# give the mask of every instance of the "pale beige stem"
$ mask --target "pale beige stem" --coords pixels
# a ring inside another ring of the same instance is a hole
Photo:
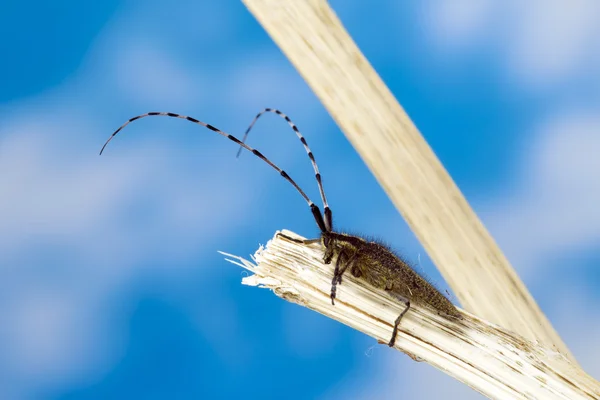
[[[415,126],[352,40],[325,0],[242,0],[298,70],[320,99],[359,153],[410,226],[464,307],[473,313],[533,340],[540,340],[574,359],[537,304]],[[401,44],[401,38],[395,38],[396,42],[391,48]]]
[[[540,344],[533,343],[519,336],[465,312],[463,321],[445,319],[429,309],[412,306],[401,321],[396,347],[416,360],[424,361],[452,376],[488,397],[496,399],[600,399],[600,384],[571,363],[566,357]],[[304,245],[293,242],[276,235],[266,246],[255,253],[253,263],[236,256],[224,253],[230,261],[251,271],[253,275],[243,278],[243,284],[270,288],[279,297],[306,307],[339,321],[385,343],[389,342],[394,321],[403,306],[385,293],[366,284],[347,273],[337,292],[336,305],[332,306],[329,298],[334,264],[322,265],[323,252],[320,244]],[[284,235],[302,238],[286,230]],[[382,351],[390,351],[386,344],[382,344]]]

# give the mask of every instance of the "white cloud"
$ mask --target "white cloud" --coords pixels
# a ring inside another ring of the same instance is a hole
[[[176,62],[174,57],[169,54],[169,49],[161,49],[147,41],[130,39],[120,43],[114,51],[113,63],[109,63],[114,70],[118,92],[125,96],[122,100],[137,103],[142,106],[160,104],[192,104],[199,97],[198,92],[210,92],[209,82],[199,82],[202,74],[195,75],[180,63]]]
[[[597,206],[600,202],[600,160],[597,156],[600,152],[600,117],[593,109],[588,111],[577,111],[552,117],[539,126],[532,142],[526,145],[522,154],[523,167],[517,173],[522,177],[516,190],[509,198],[500,199],[495,206],[485,206],[499,211],[485,217],[486,224],[509,256],[512,262],[526,280],[543,268],[547,274],[550,268],[559,267],[547,262],[559,255],[590,249],[600,240],[600,216],[597,211]],[[515,241],[515,237],[528,239]]]
[[[526,2],[515,1],[499,2],[462,0],[457,3],[433,0],[426,3],[423,9],[427,35],[443,54],[449,50],[460,51],[470,50],[499,56],[499,64],[504,66],[508,75],[512,76],[517,84],[536,89],[580,79],[582,73],[590,74],[597,78],[597,71],[600,66],[600,4],[593,0],[579,0],[568,2],[558,0],[546,1],[538,0]]]
[[[423,21],[426,26],[428,34],[433,36],[438,42],[445,44],[439,49],[454,51],[465,46],[471,46],[482,38],[482,33],[486,28],[493,16],[492,14],[494,5],[491,0],[467,0],[449,1],[431,0],[423,3]]]
[[[48,287],[49,285],[30,284],[15,301],[11,301],[12,310],[7,322],[7,337],[2,338],[4,343],[13,343],[12,347],[8,345],[3,353],[6,358],[11,360],[13,373],[32,381],[42,381],[46,384],[62,380],[65,375],[80,375],[82,371],[96,364],[98,356],[102,353],[94,351],[95,345],[102,341],[92,305],[80,303],[90,299],[75,293],[69,293],[62,289]],[[99,348],[106,348],[100,344]]]
[[[528,2],[519,2],[510,6],[505,20],[500,22],[497,30],[505,30],[507,42],[505,49],[509,58],[508,65],[522,81],[533,85],[561,82],[578,76],[584,71],[594,71],[598,66],[598,53],[600,49],[598,39],[600,32],[600,3],[593,0],[579,0],[567,2],[558,0],[546,1],[537,0]]]

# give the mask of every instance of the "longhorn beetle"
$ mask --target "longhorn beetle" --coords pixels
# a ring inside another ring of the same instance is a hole
[[[403,303],[405,307],[394,322],[392,337],[387,345],[394,346],[400,321],[410,307],[411,302],[433,308],[440,314],[460,319],[461,315],[450,301],[425,278],[412,269],[403,259],[386,246],[377,242],[333,230],[332,213],[326,199],[319,170],[315,158],[306,141],[297,127],[288,116],[276,109],[267,108],[258,113],[246,131],[242,141],[235,137],[211,125],[188,116],[166,112],[151,112],[133,117],[118,128],[108,139],[100,151],[100,156],[109,142],[124,128],[133,121],[150,116],[164,116],[183,119],[205,127],[234,142],[250,152],[268,164],[293,186],[306,201],[321,232],[320,237],[315,239],[303,240],[286,237],[286,239],[305,244],[320,242],[324,248],[323,264],[329,264],[336,258],[330,296],[332,305],[335,305],[336,286],[342,283],[342,276],[348,269],[354,277],[362,279],[371,285],[386,292],[394,298]],[[290,176],[261,153],[245,144],[245,140],[258,118],[266,112],[272,112],[285,119],[302,143],[312,164],[325,211],[320,210]]]

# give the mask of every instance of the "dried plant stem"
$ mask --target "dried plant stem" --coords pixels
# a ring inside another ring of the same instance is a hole
[[[427,251],[465,309],[515,332],[531,340],[540,340],[574,360],[568,349],[540,309],[491,236],[482,224],[418,130],[355,44],[325,0],[242,0],[306,80],[359,153]],[[402,45],[399,36],[395,45]]]
[[[425,361],[459,380],[488,397],[498,399],[600,399],[600,384],[572,365],[564,356],[541,345],[533,343],[519,336],[464,312],[464,320],[460,321],[445,319],[429,309],[412,307],[401,322],[396,348],[410,355],[413,359]],[[334,265],[322,265],[323,253],[319,244],[308,246],[292,242],[276,235],[264,248],[260,248],[254,256],[255,263],[224,253],[230,261],[251,271],[253,275],[243,278],[243,284],[270,288],[279,297],[311,309],[354,328],[386,344],[391,336],[393,322],[403,306],[393,300],[385,293],[371,287],[347,274],[338,289],[336,305],[332,307],[329,296]],[[287,236],[302,238],[289,231],[284,231]]]

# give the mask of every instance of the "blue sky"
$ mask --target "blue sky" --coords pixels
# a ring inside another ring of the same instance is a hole
[[[401,394],[417,398],[480,396],[424,363],[417,363],[336,322],[280,300],[266,291],[241,286],[242,271],[225,262],[217,250],[247,256],[283,227],[312,238],[318,231],[302,198],[270,168],[246,153],[236,161],[236,147],[221,137],[183,121],[152,117],[134,123],[115,139],[101,158],[96,153],[113,130],[133,115],[156,110],[188,114],[239,136],[256,113],[264,107],[279,107],[299,125],[317,157],[337,228],[383,237],[444,287],[441,277],[378,184],[299,75],[240,2],[183,1],[178,3],[108,1],[96,4],[67,1],[5,4],[0,15],[1,51],[0,121],[0,399],[210,398],[276,398],[285,390],[293,398],[396,398]],[[500,245],[580,363],[593,376],[600,377],[600,349],[595,344],[599,323],[600,159],[600,5],[591,0],[564,2],[425,1],[407,5],[337,0],[330,2],[357,43],[400,101]],[[248,142],[282,166],[317,202],[318,194],[309,162],[300,144],[284,122],[268,114],[257,125]]]

